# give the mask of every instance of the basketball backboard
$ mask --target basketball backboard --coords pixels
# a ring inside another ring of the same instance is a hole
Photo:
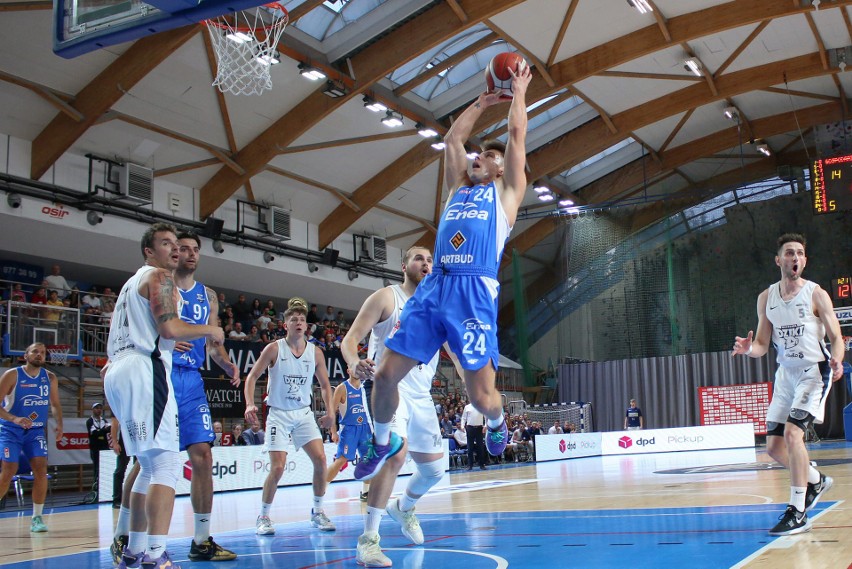
[[[71,58],[108,46],[123,43],[179,27],[200,22],[206,19],[226,13],[240,11],[263,4],[264,0],[150,0],[146,3],[139,0],[54,0],[54,52],[62,57]]]

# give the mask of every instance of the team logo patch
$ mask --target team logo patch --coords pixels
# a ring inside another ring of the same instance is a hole
[[[466,242],[466,237],[460,232],[462,231],[457,231],[455,235],[449,241],[457,252],[461,246]]]

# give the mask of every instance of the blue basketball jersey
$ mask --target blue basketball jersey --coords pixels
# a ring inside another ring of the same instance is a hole
[[[346,393],[345,409],[341,409],[341,425],[358,425],[368,423],[368,418],[364,404],[365,398],[364,387],[355,388],[348,379],[344,383],[347,394]]]
[[[3,405],[7,412],[15,416],[30,418],[33,427],[45,427],[47,423],[50,404],[50,390],[51,386],[48,374],[44,368],[40,369],[36,377],[30,377],[21,365],[17,370],[17,379],[16,384],[11,393],[6,398]],[[21,427],[11,422],[0,419],[3,430],[8,428],[23,430]]]
[[[438,226],[434,256],[436,269],[440,268],[447,272],[463,274],[472,274],[496,277],[501,255],[511,228],[504,212],[494,182],[483,185],[461,186],[451,197]]]
[[[207,325],[210,312],[210,305],[205,286],[197,281],[191,290],[185,291],[179,288],[182,299],[180,316],[183,321],[192,324]],[[173,366],[197,369],[203,367],[205,360],[205,354],[206,338],[200,338],[191,341],[193,348],[186,352],[173,352]]]

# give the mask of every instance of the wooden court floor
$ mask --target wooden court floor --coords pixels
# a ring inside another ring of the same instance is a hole
[[[534,464],[494,466],[485,471],[461,471],[448,474],[416,508],[427,542],[414,548],[400,533],[395,523],[386,516],[381,525],[382,544],[395,566],[410,569],[438,567],[492,568],[587,567],[653,567],[848,568],[852,567],[852,442],[823,442],[810,446],[811,456],[835,482],[812,515],[813,531],[797,536],[773,538],[766,533],[783,510],[789,495],[788,472],[773,466],[763,449],[749,449],[589,458]],[[330,485],[325,509],[337,526],[337,532],[322,534],[309,526],[310,487],[279,488],[271,516],[277,529],[275,537],[259,537],[253,532],[260,499],[259,491],[230,492],[215,496],[212,530],[218,542],[240,554],[238,561],[217,563],[215,567],[266,568],[355,568],[354,544],[362,528],[362,503],[357,500],[360,483],[343,482]],[[3,543],[2,568],[107,568],[112,566],[108,551],[115,511],[108,505],[46,509],[47,534],[29,535],[29,513],[0,513],[0,533]],[[184,567],[214,566],[186,561],[192,529],[192,512],[188,498],[177,499],[169,549]],[[396,491],[403,490],[407,477],[397,480]]]

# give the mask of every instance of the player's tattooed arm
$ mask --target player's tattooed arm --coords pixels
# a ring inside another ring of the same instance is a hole
[[[157,323],[161,325],[171,320],[179,318],[177,306],[177,289],[172,274],[165,270],[159,270],[154,277],[152,284],[150,298],[150,306]]]

